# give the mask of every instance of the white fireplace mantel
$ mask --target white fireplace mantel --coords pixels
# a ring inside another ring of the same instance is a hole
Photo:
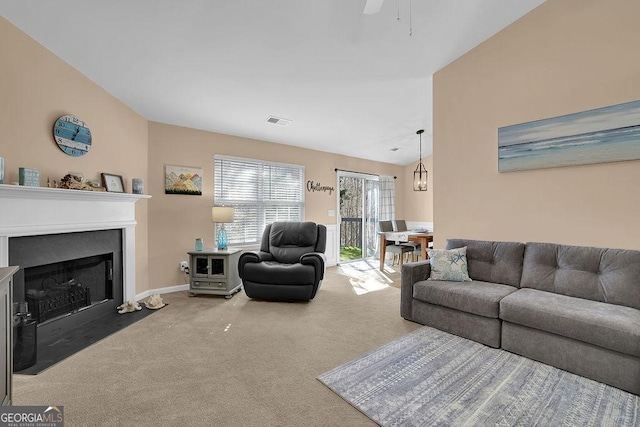
[[[9,255],[9,238],[14,237],[113,229],[123,229],[123,272],[124,300],[134,299],[136,294],[135,289],[135,202],[141,199],[147,199],[152,196],[134,194],[101,192],[7,185],[0,185],[0,267],[8,267]]]

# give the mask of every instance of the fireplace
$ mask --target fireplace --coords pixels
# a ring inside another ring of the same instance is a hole
[[[123,285],[123,300],[135,299],[136,294],[135,283],[135,232],[136,224],[135,203],[141,199],[147,199],[152,196],[133,194],[83,191],[51,188],[29,187],[0,184],[0,263],[0,267],[9,266],[9,240],[18,237],[25,237],[104,230],[117,230],[121,232],[121,246],[118,250],[122,253]]]
[[[29,303],[32,324],[37,323],[37,335],[56,336],[68,328],[87,322],[92,318],[101,318],[100,313],[116,313],[116,307],[124,301],[136,299],[135,279],[136,227],[135,202],[152,196],[134,194],[98,192],[6,185],[0,185],[0,267],[18,264],[21,268],[14,278],[13,301]],[[24,327],[22,334],[29,337],[32,331]]]
[[[43,348],[36,343],[47,337],[59,337],[63,339],[70,330],[115,310],[123,301],[122,260],[122,230],[101,230],[84,232],[15,237],[9,238],[9,264],[21,266],[13,281],[13,301],[15,307],[21,307],[20,322],[14,321],[14,367],[16,371],[31,367],[39,357],[47,357],[48,347]]]
[[[9,264],[22,267],[14,277],[13,299],[14,303],[27,302],[29,311],[39,328],[49,323],[82,313],[82,316],[68,322],[70,326],[101,314],[106,310],[114,310],[122,301],[122,230],[103,230],[83,232],[9,238]]]

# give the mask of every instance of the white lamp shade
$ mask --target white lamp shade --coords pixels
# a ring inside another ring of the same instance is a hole
[[[230,207],[214,206],[212,209],[212,222],[219,223],[230,223],[234,222],[234,208]]]

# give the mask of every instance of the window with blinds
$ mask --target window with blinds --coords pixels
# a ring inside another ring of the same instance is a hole
[[[277,221],[304,221],[304,178],[305,171],[304,166],[268,162],[259,160],[214,155],[214,201],[216,205],[232,206],[235,208],[234,223],[225,224],[229,245],[240,246],[259,245],[265,225]],[[221,225],[216,224],[216,235]]]

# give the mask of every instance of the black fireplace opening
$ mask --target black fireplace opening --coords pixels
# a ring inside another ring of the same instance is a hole
[[[39,324],[72,314],[88,308],[93,305],[104,303],[114,299],[113,282],[113,253],[103,254],[49,264],[24,268],[25,299],[33,318]]]
[[[33,369],[36,373],[60,360],[61,356],[96,341],[93,336],[96,325],[113,322],[111,316],[118,316],[116,308],[123,302],[123,229],[112,229],[56,234],[9,237],[9,265],[18,265],[21,269],[13,276],[13,301],[14,371],[26,372]]]

